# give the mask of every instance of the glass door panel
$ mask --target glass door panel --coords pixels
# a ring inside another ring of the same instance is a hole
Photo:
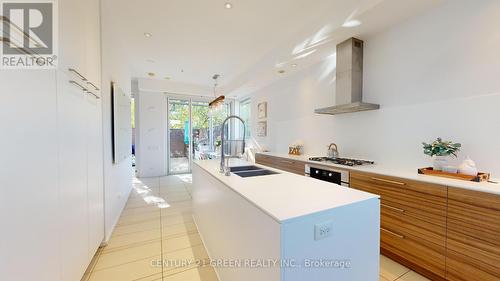
[[[168,160],[169,174],[189,173],[190,169],[190,100],[174,99],[168,98],[168,123],[169,149]]]
[[[191,169],[192,160],[212,159],[220,157],[220,144],[221,126],[224,119],[231,113],[231,107],[229,103],[224,105],[216,111],[209,111],[209,102],[173,97],[168,97],[168,173],[173,174],[190,173]],[[231,133],[232,124],[229,124],[227,134]]]
[[[192,101],[191,105],[191,109],[192,135],[192,160],[212,159],[213,155],[213,151],[210,144],[210,127],[209,106],[208,102]]]
[[[221,137],[222,125],[223,121],[229,116],[230,112],[230,104],[224,104],[220,109],[215,111],[211,112],[210,121],[210,142],[212,149],[216,151],[216,155],[220,156]],[[227,140],[230,130],[231,124],[229,124],[226,129],[225,135]]]

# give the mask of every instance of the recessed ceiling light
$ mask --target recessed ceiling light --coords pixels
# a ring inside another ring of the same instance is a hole
[[[345,23],[341,25],[344,27],[348,27],[346,28],[354,27],[358,26],[362,24],[361,21],[357,20],[349,20],[345,22],[343,22]]]
[[[149,71],[148,76],[153,77],[155,76],[155,73],[151,72],[150,73]]]
[[[278,73],[281,74],[285,73],[285,70],[279,70]]]
[[[297,67],[297,63],[296,65],[295,63],[290,66],[292,67]]]
[[[145,35],[144,36],[147,38],[151,38],[152,36],[152,34],[147,32],[143,34]]]
[[[225,6],[226,9],[230,9],[234,6],[230,3],[228,2],[226,2],[224,6]]]
[[[285,64],[285,62],[279,62],[281,63],[276,63],[275,66],[276,68],[280,68],[284,66]]]

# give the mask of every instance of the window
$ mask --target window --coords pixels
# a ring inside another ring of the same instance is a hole
[[[239,107],[240,117],[244,120],[246,129],[246,136],[244,137],[248,138],[251,137],[251,100],[252,99],[248,98],[241,101],[240,102]]]

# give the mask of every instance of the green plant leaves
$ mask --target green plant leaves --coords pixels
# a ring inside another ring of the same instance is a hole
[[[440,138],[436,138],[438,139],[434,141],[430,144],[424,142],[422,143],[424,151],[424,154],[431,156],[448,156],[452,155],[457,158],[457,154],[461,147],[461,143],[454,143],[450,141],[444,141]]]

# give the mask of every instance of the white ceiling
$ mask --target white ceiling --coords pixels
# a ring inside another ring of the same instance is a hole
[[[222,76],[219,82],[224,92],[233,96],[243,96],[271,82],[332,55],[335,51],[335,45],[351,36],[356,36],[365,39],[381,30],[432,7],[443,0],[237,0],[103,0],[103,17],[112,17],[113,21],[106,29],[109,34],[103,34],[113,41],[113,46],[127,62],[134,78],[149,78],[147,72],[156,73],[155,79],[171,78],[167,83],[177,83],[190,84],[202,87],[210,87],[214,84],[211,78],[214,73],[218,73]],[[341,26],[347,19],[358,19],[364,24],[353,28],[345,28]],[[224,9],[225,2],[233,3],[233,9]],[[145,38],[144,32],[152,33],[152,38]],[[285,69],[287,73],[277,74],[278,69]],[[291,67],[295,62],[298,67]]]

